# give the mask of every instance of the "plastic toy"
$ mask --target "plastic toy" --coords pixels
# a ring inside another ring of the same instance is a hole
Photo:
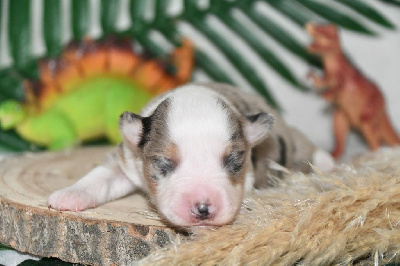
[[[113,143],[118,143],[121,139],[118,129],[118,118],[121,113],[128,110],[138,112],[151,97],[188,81],[192,72],[193,60],[192,44],[187,40],[183,40],[183,46],[173,51],[170,64],[178,70],[174,73],[168,73],[167,63],[156,59],[147,59],[133,51],[131,42],[127,40],[108,39],[98,42],[91,40],[86,40],[80,43],[70,43],[66,48],[59,59],[42,59],[39,63],[40,79],[35,81],[25,81],[25,102],[5,101],[0,106],[0,120],[1,126],[4,130],[15,128],[19,135],[25,139],[53,150],[75,145],[81,141],[93,139],[105,136]]]
[[[385,110],[384,98],[378,87],[359,72],[344,55],[341,48],[338,30],[334,24],[318,25],[310,23],[306,25],[307,32],[312,36],[314,40],[308,47],[309,52],[321,56],[325,73],[322,77],[318,77],[313,71],[309,75],[313,81],[314,85],[321,93],[321,94],[327,101],[332,102],[335,108],[333,120],[334,126],[335,145],[332,154],[336,159],[343,155],[346,137],[351,127],[361,132],[371,149],[374,150],[378,148],[382,141],[392,146],[400,144],[400,140],[392,126]]]

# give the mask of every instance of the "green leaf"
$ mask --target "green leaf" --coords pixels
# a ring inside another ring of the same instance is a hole
[[[226,26],[231,28],[244,39],[263,60],[279,75],[288,81],[289,83],[298,88],[302,88],[302,85],[298,82],[296,78],[289,68],[288,69],[276,55],[270,50],[266,46],[261,44],[260,40],[244,27],[237,21],[232,18],[232,17],[221,14],[220,19],[225,22]]]
[[[142,32],[146,32],[146,24],[144,19],[143,16],[145,12],[146,8],[146,0],[131,0],[130,3],[130,16],[132,24],[131,29],[135,35],[136,36],[141,34]]]
[[[13,152],[20,151],[34,150],[38,150],[40,149],[36,146],[22,139],[14,130],[10,130],[6,131],[0,130],[0,152],[4,152],[15,151]]]
[[[67,262],[62,261],[56,258],[43,258],[37,261],[35,260],[26,260],[19,264],[18,266],[64,266],[77,265],[81,265],[79,264],[74,264]]]
[[[227,83],[234,85],[234,83],[227,73],[219,67],[217,63],[213,60],[205,53],[199,50],[195,50],[195,65],[206,73],[210,77],[215,81]],[[159,25],[157,22],[157,26],[159,29],[160,33],[164,35],[165,38],[176,46],[180,46],[181,42],[179,34],[175,29],[167,27],[163,24]]]
[[[5,3],[5,0],[0,0],[0,23],[1,25],[3,14],[3,7]],[[0,36],[2,36],[2,28],[0,25]],[[0,57],[1,59],[1,55],[0,53]]]
[[[9,146],[5,143],[0,142],[0,154],[5,153],[11,153],[18,152],[19,150]]]
[[[88,32],[89,30],[89,24],[91,12],[90,14],[89,9],[89,4],[90,6],[89,0],[72,0],[72,12],[71,17],[72,15],[71,23],[73,38],[76,40],[82,40]]]
[[[245,28],[245,27],[226,12],[217,13],[219,19],[229,28],[230,28],[244,40],[248,43],[253,50],[279,75],[285,79],[291,84],[296,87],[304,90],[304,87],[299,83],[294,75],[289,68],[287,68],[277,56],[263,44],[261,44],[260,40],[250,31]]]
[[[297,3],[292,0],[279,0],[281,1],[273,0],[264,0],[264,1],[281,13],[300,27],[303,28],[306,23],[316,18],[316,16],[306,10],[301,6],[297,5]]]
[[[315,13],[324,18],[347,29],[360,33],[371,35],[375,35],[375,33],[354,19],[347,15],[327,5],[311,0],[293,0],[306,7]]]
[[[145,48],[145,52],[150,53],[151,56],[158,57],[163,57],[166,53],[165,49],[164,49],[150,40],[145,34],[144,30],[140,35],[135,35],[135,39],[139,42],[141,46]]]
[[[62,33],[61,10],[61,0],[44,0],[43,25],[44,39],[47,50],[47,56],[52,57],[58,56],[61,52],[62,48]]]
[[[221,69],[215,61],[211,59],[208,55],[200,51],[196,51],[195,56],[195,61],[198,66],[210,77],[214,80],[218,82],[226,83],[234,85],[235,84],[226,72]]]
[[[116,31],[116,27],[118,15],[120,4],[120,0],[102,0],[101,3],[101,17],[100,15],[101,26],[103,31],[103,35],[107,35],[108,34],[113,33]]]
[[[334,0],[342,4],[347,6],[355,11],[360,14],[374,22],[375,22],[384,27],[391,29],[395,29],[395,26],[383,15],[375,9],[370,6],[364,2],[357,0]]]
[[[220,50],[232,63],[239,71],[260,94],[265,97],[270,104],[275,108],[281,110],[277,102],[273,96],[270,90],[264,83],[255,70],[232,46],[228,41],[223,38],[215,31],[211,28],[204,22],[195,17],[188,17],[187,20],[191,24],[205,36],[217,46]]]
[[[20,74],[14,69],[5,69],[1,71],[0,72],[0,94],[3,99],[4,100],[11,99],[19,101],[23,101],[24,97],[23,82],[23,80]]]
[[[19,69],[23,69],[29,63],[31,56],[31,40],[30,17],[30,12],[31,0],[13,0],[9,2],[9,35],[10,49],[11,55],[14,61],[15,66]]]
[[[131,34],[133,34],[133,38],[139,42],[141,46],[143,46],[147,52],[149,52],[154,56],[161,56],[165,55],[165,50],[158,45],[152,42],[147,36],[149,32],[149,27],[146,23],[143,17],[145,11],[146,5],[146,0],[131,0],[130,4],[130,8],[131,30]]]
[[[38,61],[33,59],[31,59],[31,60],[27,62],[25,66],[23,68],[19,69],[20,74],[25,78],[30,79],[38,80],[39,78],[39,74]]]
[[[305,47],[298,41],[293,37],[287,31],[272,20],[267,17],[262,15],[254,9],[253,5],[249,5],[247,1],[241,1],[243,4],[240,5],[241,10],[245,13],[250,20],[261,28],[264,32],[270,36],[287,49],[296,55],[310,64],[321,68],[321,62],[319,58],[307,52]]]
[[[5,245],[0,243],[0,250],[14,250],[12,247]]]
[[[388,4],[393,5],[397,7],[400,7],[400,2],[396,0],[380,0],[380,1]]]
[[[161,23],[157,21],[165,21],[167,18],[167,14],[166,12],[170,3],[169,1],[165,0],[156,0],[155,3],[155,10],[154,23],[159,24],[157,23]]]

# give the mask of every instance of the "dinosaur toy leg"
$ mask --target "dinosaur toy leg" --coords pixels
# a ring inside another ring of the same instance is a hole
[[[400,145],[400,139],[391,124],[386,114],[385,113],[381,121],[381,129],[383,141],[387,144],[391,146]]]
[[[380,137],[379,130],[380,130],[371,123],[366,123],[361,126],[361,131],[371,150],[375,150],[379,148],[380,141]]]
[[[332,152],[332,156],[335,158],[338,158],[343,154],[346,138],[349,131],[350,127],[348,120],[344,112],[339,109],[336,109],[334,113],[333,120],[334,134],[335,142],[335,146]]]
[[[17,130],[21,136],[22,136],[26,139],[36,143],[40,145],[46,145],[51,150],[61,149],[75,145],[77,142],[77,136],[74,127],[70,121],[61,113],[55,110],[48,112],[45,114],[35,117],[29,119],[19,126],[18,125]]]
[[[54,116],[56,117],[53,122],[52,127],[53,128],[49,128],[48,133],[51,140],[50,145],[49,143],[48,149],[53,150],[58,150],[73,146],[77,144],[78,138],[76,133],[74,127],[69,120],[59,113],[55,113]]]

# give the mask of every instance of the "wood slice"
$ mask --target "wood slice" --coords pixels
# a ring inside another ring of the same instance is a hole
[[[158,219],[157,215],[151,212],[143,195],[135,194],[126,197],[83,212],[60,212],[47,207],[47,197],[55,190],[71,185],[96,165],[101,163],[106,153],[112,149],[111,147],[90,147],[77,149],[72,151],[58,152],[29,153],[17,156],[7,157],[0,162],[0,243],[6,244],[20,251],[45,257],[56,257],[69,262],[98,265],[110,264],[125,265],[144,257],[157,247],[162,247],[170,242],[170,237],[176,233],[162,224]]]

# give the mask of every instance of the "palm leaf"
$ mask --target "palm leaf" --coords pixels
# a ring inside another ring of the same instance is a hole
[[[379,0],[382,2],[393,5],[399,7],[400,7],[400,2],[397,0]]]
[[[248,43],[253,50],[270,66],[279,74],[290,83],[296,87],[304,89],[304,87],[297,80],[295,76],[291,71],[268,47],[262,44],[258,38],[241,23],[237,20],[228,12],[226,12],[227,8],[229,7],[227,3],[223,1],[218,1],[213,7],[211,11],[213,13],[221,20],[222,20],[226,27],[230,27],[235,33]]]
[[[204,12],[203,15],[198,8],[197,9],[193,0],[184,0],[185,6],[185,10],[189,10],[187,13],[186,20],[198,30],[203,33],[203,35],[210,39],[220,50],[236,67],[247,79],[252,86],[271,103],[274,107],[278,108],[279,107],[270,90],[262,81],[262,80],[255,70],[238,52],[232,45],[229,41],[223,38],[218,32],[211,28],[208,24],[204,22]]]
[[[304,24],[310,21],[325,21],[335,23],[345,29],[368,35],[376,34],[365,26],[364,19],[386,29],[395,30],[394,24],[375,8],[360,0],[335,0],[337,5],[330,5],[314,0],[257,0],[211,1],[209,6],[201,8],[198,0],[183,0],[183,7],[181,11],[174,14],[167,13],[172,2],[164,0],[154,0],[154,5],[150,6],[146,0],[129,0],[129,17],[131,24],[130,29],[119,29],[117,23],[120,16],[121,0],[97,0],[99,4],[100,27],[103,36],[111,34],[128,34],[147,51],[156,56],[163,56],[168,52],[168,48],[153,38],[152,33],[156,32],[162,35],[171,46],[180,46],[182,35],[191,38],[190,33],[184,32],[179,25],[183,23],[191,26],[206,39],[236,72],[240,78],[231,73],[225,66],[217,61],[206,47],[196,43],[195,66],[212,80],[234,84],[238,84],[238,80],[242,80],[270,102],[274,106],[279,109],[279,105],[274,96],[274,92],[261,72],[236,43],[230,39],[207,21],[207,17],[216,16],[223,26],[250,49],[261,61],[284,80],[293,88],[303,90],[307,89],[297,76],[295,71],[267,42],[263,43],[260,37],[234,15],[233,10],[237,11],[251,23],[256,25],[261,32],[295,57],[307,64],[321,66],[318,58],[307,53],[303,43],[294,36],[279,22],[272,17],[265,16],[258,8],[260,4],[272,7],[271,11],[279,13],[303,30]],[[4,10],[5,0],[0,0],[0,16],[6,14],[8,19],[8,35],[9,51],[14,65],[0,71],[0,101],[12,98],[23,99],[22,82],[24,78],[37,78],[36,58],[32,55],[31,0],[8,0],[8,10]],[[70,10],[62,10],[62,0],[43,0],[43,18],[33,17],[43,20],[43,41],[46,51],[42,56],[55,57],[61,52],[65,36],[62,30],[62,12],[70,12],[71,22],[69,26],[74,40],[82,40],[90,31],[90,19],[97,11],[92,9],[92,0],[70,0]],[[19,143],[14,132],[7,132],[0,140],[0,148],[12,145],[15,150],[29,148],[21,139]],[[380,0],[381,4],[400,5],[398,0]],[[154,18],[148,19],[144,15],[150,8],[154,8]],[[13,142],[2,145],[10,135],[14,138]],[[361,15],[356,18],[352,16],[352,11]]]
[[[356,20],[340,11],[331,8],[327,5],[311,0],[295,0],[295,1],[309,9],[313,12],[326,19],[327,20],[339,25],[347,29],[357,32],[370,35],[374,35],[374,32],[366,27],[362,24]],[[352,6],[355,8],[355,5]]]
[[[2,20],[3,15],[3,11],[4,3],[5,0],[0,0],[0,22],[4,20]],[[2,31],[1,33],[2,28],[0,26],[0,37],[1,35]]]
[[[58,56],[62,49],[62,27],[61,22],[62,24],[61,17],[61,0],[44,0],[44,14],[43,19],[44,39],[47,51],[47,56],[52,57]]]
[[[18,0],[14,1],[9,1],[9,32],[10,52],[13,59],[15,67],[22,71],[27,67],[31,58],[31,43],[30,12],[30,8],[31,4],[30,0]]]
[[[0,131],[0,151],[3,152],[16,152],[30,150],[36,150],[40,149],[38,147],[23,140],[19,137],[15,131],[11,130],[7,131]]]
[[[59,266],[78,265],[67,262],[62,261],[56,258],[43,258],[39,260],[38,261],[29,259],[30,260],[26,260],[19,264],[18,266]]]
[[[264,1],[267,2],[270,6],[274,8],[296,24],[300,27],[302,27],[313,18],[315,17],[311,12],[295,2],[296,1],[289,0],[291,1],[285,0],[279,1],[269,0]]]
[[[9,99],[13,99],[18,101],[22,101],[24,97],[23,93],[22,77],[19,72],[14,69],[8,69],[0,71],[0,102],[3,100]]]
[[[254,9],[252,1],[241,1],[239,7],[247,16],[251,20],[257,25],[262,28],[265,32],[284,47],[294,54],[307,62],[312,65],[316,66],[320,66],[320,61],[317,57],[312,55],[308,53],[302,44],[293,37],[282,27],[271,19],[267,17],[262,15]]]
[[[3,250],[15,250],[11,247],[3,244],[0,244],[0,251]]]
[[[395,27],[392,23],[376,10],[372,8],[363,2],[356,0],[349,1],[343,0],[334,0],[346,6],[347,6],[366,18],[371,20],[371,21],[375,22],[381,26],[382,26],[389,29],[395,29]]]
[[[115,33],[116,29],[116,25],[117,21],[120,2],[119,0],[102,0],[101,3],[101,11],[100,9],[101,16],[100,18],[102,30],[104,35],[107,35],[111,33]]]
[[[89,0],[72,0],[72,9],[71,14],[72,18],[71,20],[71,24],[73,39],[76,40],[82,40],[89,30]]]

